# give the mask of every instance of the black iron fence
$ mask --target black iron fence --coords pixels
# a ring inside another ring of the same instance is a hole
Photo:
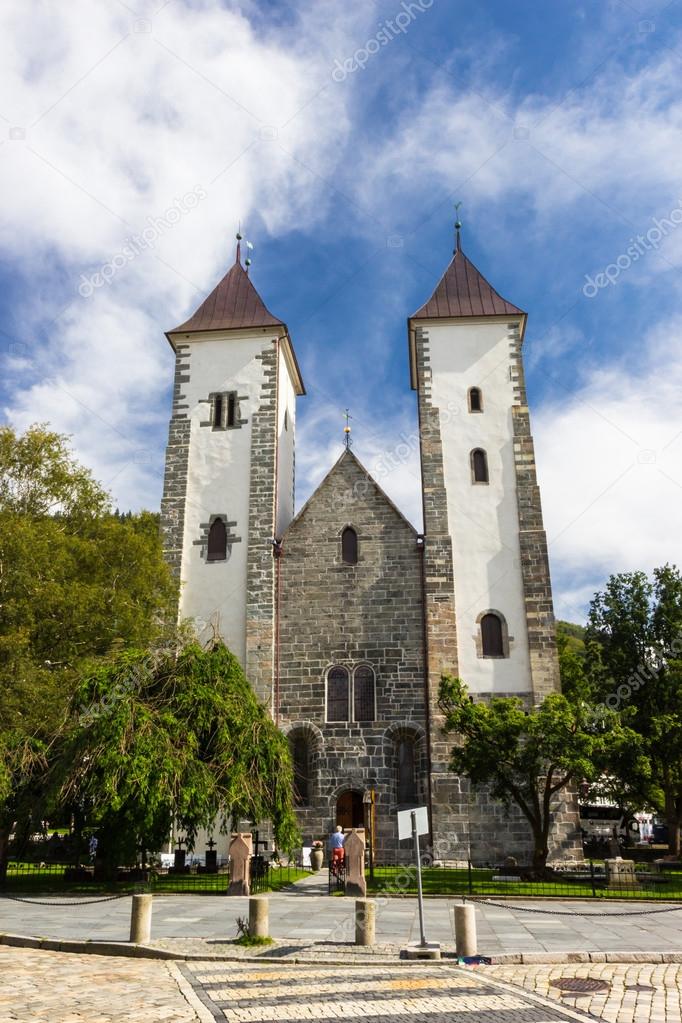
[[[587,861],[584,866],[571,869],[550,869],[544,877],[525,869],[504,867],[480,868],[469,863],[466,867],[437,867],[426,865],[422,868],[422,885],[425,895],[490,897],[565,898],[581,898],[652,900],[682,900],[682,867],[678,870],[671,865],[637,864],[631,875],[626,866],[609,871],[603,862]],[[374,880],[368,880],[368,891],[398,896],[417,894],[416,867],[412,864],[374,866]]]
[[[0,883],[0,892],[13,893],[84,893],[96,891],[127,892],[149,891],[158,894],[226,894],[230,883],[230,874],[228,865],[208,869],[200,865],[181,868],[143,868],[137,867],[117,869],[112,876],[106,876],[93,865],[77,865],[54,862],[28,862],[10,861],[5,881]],[[291,884],[308,871],[293,863],[282,865],[259,856],[252,859],[252,878],[251,889],[254,894],[279,889]]]

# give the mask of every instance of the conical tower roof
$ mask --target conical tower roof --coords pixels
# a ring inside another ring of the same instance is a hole
[[[471,317],[507,315],[526,315],[522,310],[502,297],[498,293],[462,251],[458,239],[458,243],[452,259],[431,297],[410,319],[432,319],[454,317]]]
[[[238,243],[235,263],[188,320],[167,333],[192,333],[202,331],[242,329],[283,325],[283,321],[270,313],[251,281],[248,274],[241,264],[240,255],[240,247]]]

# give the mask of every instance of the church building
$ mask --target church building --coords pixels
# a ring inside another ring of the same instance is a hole
[[[423,535],[416,531],[348,447],[297,514],[294,504],[296,402],[306,393],[288,326],[265,306],[241,260],[239,237],[234,265],[189,319],[166,334],[177,359],[162,508],[165,555],[181,583],[180,618],[191,618],[204,642],[219,636],[239,658],[254,689],[290,741],[296,773],[296,802],[305,843],[324,838],[336,826],[371,826],[376,861],[394,862],[410,855],[397,841],[397,810],[418,804],[429,807],[435,858],[491,863],[508,854],[526,860],[531,838],[526,822],[447,770],[451,738],[443,737],[437,699],[442,672],[462,677],[475,699],[514,694],[533,704],[559,688],[551,583],[522,364],[526,312],[500,296],[462,251],[458,224],[453,258],[425,304],[407,318],[410,380],[417,393],[424,521]],[[577,853],[577,814],[569,805],[556,812],[552,841],[554,858]]]

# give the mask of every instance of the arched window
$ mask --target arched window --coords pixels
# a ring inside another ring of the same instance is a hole
[[[397,769],[397,804],[413,804],[417,802],[416,768],[415,743],[413,739],[409,737],[401,737],[398,742],[396,751]]]
[[[354,713],[353,718],[355,722],[366,722],[375,720],[375,679],[373,669],[367,665],[361,665],[354,670]]]
[[[209,528],[207,546],[207,561],[225,560],[227,556],[227,532],[225,523],[223,519],[219,517],[214,520]]]
[[[471,453],[471,461],[472,481],[475,483],[488,483],[489,479],[487,457],[486,452],[482,449],[474,449]]]
[[[505,649],[503,625],[501,618],[496,614],[489,612],[482,616],[480,621],[481,637],[481,651],[483,657],[505,657]]]
[[[347,564],[354,565],[358,563],[358,540],[356,531],[351,527],[347,527],[343,530],[341,539],[342,555],[343,562]]]
[[[294,801],[297,806],[309,806],[310,798],[310,749],[308,739],[303,735],[297,735],[290,741],[294,778]]]
[[[345,722],[349,720],[349,674],[347,668],[336,666],[330,669],[327,676],[327,722]]]
[[[471,387],[468,392],[468,404],[469,412],[474,413],[483,411],[483,407],[482,392],[480,388],[476,387]]]

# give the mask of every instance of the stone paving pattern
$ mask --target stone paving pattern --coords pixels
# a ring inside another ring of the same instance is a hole
[[[485,967],[485,975],[508,982],[565,1004],[576,1005],[608,1023],[678,1023],[682,1018],[682,967],[675,964],[592,964],[588,966],[565,965],[509,966]],[[604,992],[585,992],[569,994],[549,982],[569,977],[600,979],[608,983],[609,989]]]

